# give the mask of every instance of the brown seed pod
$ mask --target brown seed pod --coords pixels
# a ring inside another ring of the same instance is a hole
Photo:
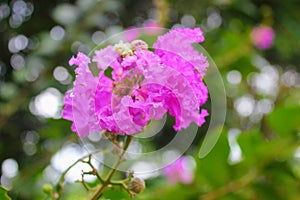
[[[137,178],[135,178],[131,180],[128,186],[129,190],[137,194],[141,192],[145,189],[145,181],[143,179]]]

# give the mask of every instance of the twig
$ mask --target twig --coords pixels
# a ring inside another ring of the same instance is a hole
[[[114,174],[116,171],[119,165],[122,163],[124,155],[130,144],[133,138],[133,136],[127,136],[126,142],[123,148],[121,155],[120,154],[119,158],[103,182],[99,187],[97,190],[90,199],[91,200],[97,200],[102,194],[107,187],[112,183],[111,179]],[[123,187],[126,186],[125,188],[127,188],[127,187],[124,183],[124,185],[120,183],[121,186]],[[115,182],[114,183],[120,184],[116,182]]]
[[[84,179],[84,175],[89,173],[90,172],[86,172],[82,171],[81,177],[82,175],[81,181],[77,180],[79,181],[75,181],[81,183],[87,191],[91,191],[93,189],[89,187],[86,183]]]
[[[51,197],[54,199],[60,199],[63,186],[63,182],[66,175],[74,166],[80,162],[89,164],[91,167],[93,171],[92,170],[93,175],[96,175],[98,179],[102,182],[103,180],[101,176],[98,173],[96,169],[91,163],[91,157],[93,154],[102,153],[106,153],[111,151],[111,148],[107,148],[109,149],[99,150],[84,156],[76,161],[71,165],[62,173],[56,186],[56,191],[55,196]],[[88,161],[85,161],[83,160],[87,158],[89,158]],[[82,180],[81,183],[83,183]]]
[[[97,170],[91,162],[91,160],[92,154],[91,154],[87,157],[89,158],[88,161],[81,161],[84,163],[88,164],[92,169],[92,171],[90,172],[87,173],[93,175],[94,175],[102,182],[104,181],[102,177],[100,175]]]

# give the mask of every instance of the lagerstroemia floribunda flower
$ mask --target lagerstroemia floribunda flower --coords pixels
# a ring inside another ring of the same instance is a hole
[[[121,42],[113,46],[111,45],[103,49],[96,50],[92,60],[84,54],[79,52],[77,56],[70,59],[69,64],[78,66],[75,70],[76,76],[74,83],[74,88],[66,94],[64,102],[65,106],[63,110],[63,118],[73,122],[71,129],[81,137],[87,136],[90,132],[105,130],[114,133],[130,135],[142,132],[144,126],[148,124],[151,119],[160,120],[166,112],[175,117],[175,122],[174,129],[177,130],[188,127],[190,123],[195,122],[199,127],[203,124],[208,113],[205,109],[199,109],[205,103],[208,97],[208,90],[202,80],[209,63],[204,56],[193,48],[192,44],[204,41],[204,37],[200,28],[189,29],[187,28],[181,29],[177,28],[159,37],[153,48],[148,48],[148,44],[141,40],[135,40],[130,43],[125,43]],[[91,62],[95,62],[100,70],[98,75],[94,76],[88,67]],[[109,71],[112,75],[106,75]]]
[[[267,49],[271,47],[273,45],[273,41],[275,36],[274,30],[270,27],[263,25],[258,26],[254,27],[251,33],[251,37],[252,41],[256,47],[263,50],[263,49]]]
[[[189,160],[185,157],[180,157],[180,158],[175,161],[175,162],[168,166],[163,169],[163,173],[164,173],[168,180],[171,184],[175,184],[179,182],[183,183],[184,184],[189,184],[193,181],[194,177],[193,168],[189,163]]]

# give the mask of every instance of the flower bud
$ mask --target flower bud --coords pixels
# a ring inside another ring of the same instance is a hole
[[[53,188],[51,184],[44,184],[43,187],[43,192],[47,194],[50,194],[53,190]]]
[[[143,179],[137,178],[135,178],[131,180],[128,186],[129,190],[137,194],[141,192],[145,189],[145,181]]]
[[[148,44],[145,42],[141,40],[135,40],[131,42],[132,49],[135,50],[140,49],[147,50],[148,48]]]

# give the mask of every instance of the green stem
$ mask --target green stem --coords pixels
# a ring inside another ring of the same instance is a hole
[[[159,23],[163,28],[166,24],[168,19],[169,14],[168,1],[166,0],[153,0],[153,3],[156,8],[157,12],[158,13],[156,17],[158,22],[159,22]]]
[[[102,194],[109,184],[111,184],[111,179],[116,171],[119,165],[122,163],[124,155],[130,144],[133,138],[133,136],[127,136],[126,142],[123,148],[121,155],[120,154],[119,158],[112,168],[107,176],[103,182],[99,187],[97,190],[90,199],[91,200],[97,200]]]
[[[250,173],[239,179],[226,185],[222,187],[212,191],[204,195],[200,196],[199,200],[215,200],[220,198],[230,193],[234,192],[243,188],[249,184],[256,178],[257,178],[257,173]]]

